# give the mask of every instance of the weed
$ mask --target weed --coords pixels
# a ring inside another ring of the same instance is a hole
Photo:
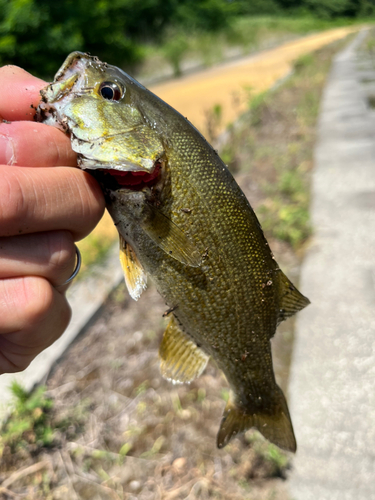
[[[234,173],[238,170],[237,165],[235,149],[232,144],[229,142],[225,144],[220,153],[220,156],[223,161],[231,172]]]
[[[300,71],[305,68],[312,65],[314,62],[314,55],[310,53],[301,56],[295,60],[294,65],[294,70],[296,71]]]
[[[286,204],[284,199],[277,197],[268,205],[262,204],[258,209],[262,222],[263,230],[273,233],[274,237],[287,242],[291,244],[294,248],[298,248],[308,237],[311,233],[311,228],[309,222],[309,215],[308,208],[295,204]]]
[[[261,123],[261,116],[264,110],[267,105],[267,101],[268,93],[267,91],[256,94],[255,96],[250,97],[249,103],[249,107],[251,120],[251,125],[255,126]]]
[[[120,448],[119,455],[123,458],[127,456],[127,455],[130,451],[132,449],[132,445],[130,443],[126,443]]]
[[[215,141],[218,135],[219,130],[221,129],[222,121],[222,105],[219,103],[215,105],[210,109],[205,111],[205,122],[206,120],[205,126],[207,138],[210,143]]]
[[[182,409],[181,401],[177,392],[174,392],[171,397],[172,397],[172,402],[173,408],[176,414],[180,412]]]
[[[144,393],[145,393],[149,386],[149,382],[148,380],[144,380],[135,390],[135,394],[138,396],[143,394]]]
[[[197,392],[197,401],[198,403],[202,403],[205,400],[206,396],[206,390],[203,388],[199,388]]]
[[[162,447],[166,440],[167,439],[163,436],[159,436],[155,441],[151,449],[141,454],[140,458],[151,458],[158,453],[159,453]]]
[[[18,382],[14,381],[11,386],[11,391],[15,400],[14,410],[11,416],[3,427],[0,438],[0,455],[6,446],[10,447],[12,453],[21,447],[27,447],[27,445],[33,445],[39,447],[51,446],[52,445],[54,433],[51,427],[50,413],[53,406],[53,401],[45,396],[45,387],[39,387],[33,392],[29,394]]]
[[[287,467],[288,463],[288,458],[285,453],[280,450],[279,448],[274,445],[270,443],[267,448],[267,449],[264,454],[264,457],[274,465],[277,471],[279,471],[283,470]]]

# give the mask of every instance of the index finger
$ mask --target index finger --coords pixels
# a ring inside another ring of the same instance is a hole
[[[40,79],[33,76],[21,68],[10,65],[0,68],[0,118],[10,121],[32,120],[35,114],[35,109],[39,104],[41,97],[39,91],[48,84]]]

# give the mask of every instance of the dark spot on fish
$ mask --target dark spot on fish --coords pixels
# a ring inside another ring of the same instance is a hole
[[[172,254],[173,253],[171,249],[169,252],[169,254]]]

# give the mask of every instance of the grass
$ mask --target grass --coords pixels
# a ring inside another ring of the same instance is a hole
[[[295,61],[293,75],[274,91],[262,93],[254,96],[249,89],[249,110],[236,127],[232,127],[226,142],[222,147],[221,154],[224,160],[235,173],[241,165],[253,176],[252,180],[255,187],[250,197],[267,237],[285,242],[297,251],[312,233],[309,216],[309,184],[316,125],[321,94],[332,56],[340,43],[336,43],[332,46],[321,50],[314,54],[307,54]]]
[[[11,386],[14,401],[12,414],[2,426],[0,436],[0,458],[11,462],[29,454],[36,455],[46,448],[61,445],[62,435],[65,434],[71,438],[75,437],[75,432],[81,430],[87,415],[85,400],[75,408],[71,408],[69,414],[56,411],[54,400],[46,394],[46,386],[39,386],[31,392],[26,391],[18,382],[14,381]]]
[[[11,386],[11,391],[13,395],[15,405],[13,414],[2,430],[0,441],[0,455],[3,455],[4,450],[8,447],[13,454],[18,449],[26,446],[31,443],[38,447],[42,447],[51,445],[53,438],[53,432],[50,423],[49,415],[53,405],[53,401],[45,396],[45,387],[41,386],[30,394],[21,387],[17,382],[13,382]]]

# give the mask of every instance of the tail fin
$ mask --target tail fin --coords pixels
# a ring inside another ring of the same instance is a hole
[[[218,448],[223,448],[237,434],[254,427],[268,440],[284,450],[296,452],[296,442],[292,425],[286,401],[284,396],[280,388],[278,388],[277,398],[271,412],[263,412],[257,408],[254,412],[252,409],[245,410],[241,408],[230,398],[227,404],[223,415],[219,432],[217,436],[217,444]]]

